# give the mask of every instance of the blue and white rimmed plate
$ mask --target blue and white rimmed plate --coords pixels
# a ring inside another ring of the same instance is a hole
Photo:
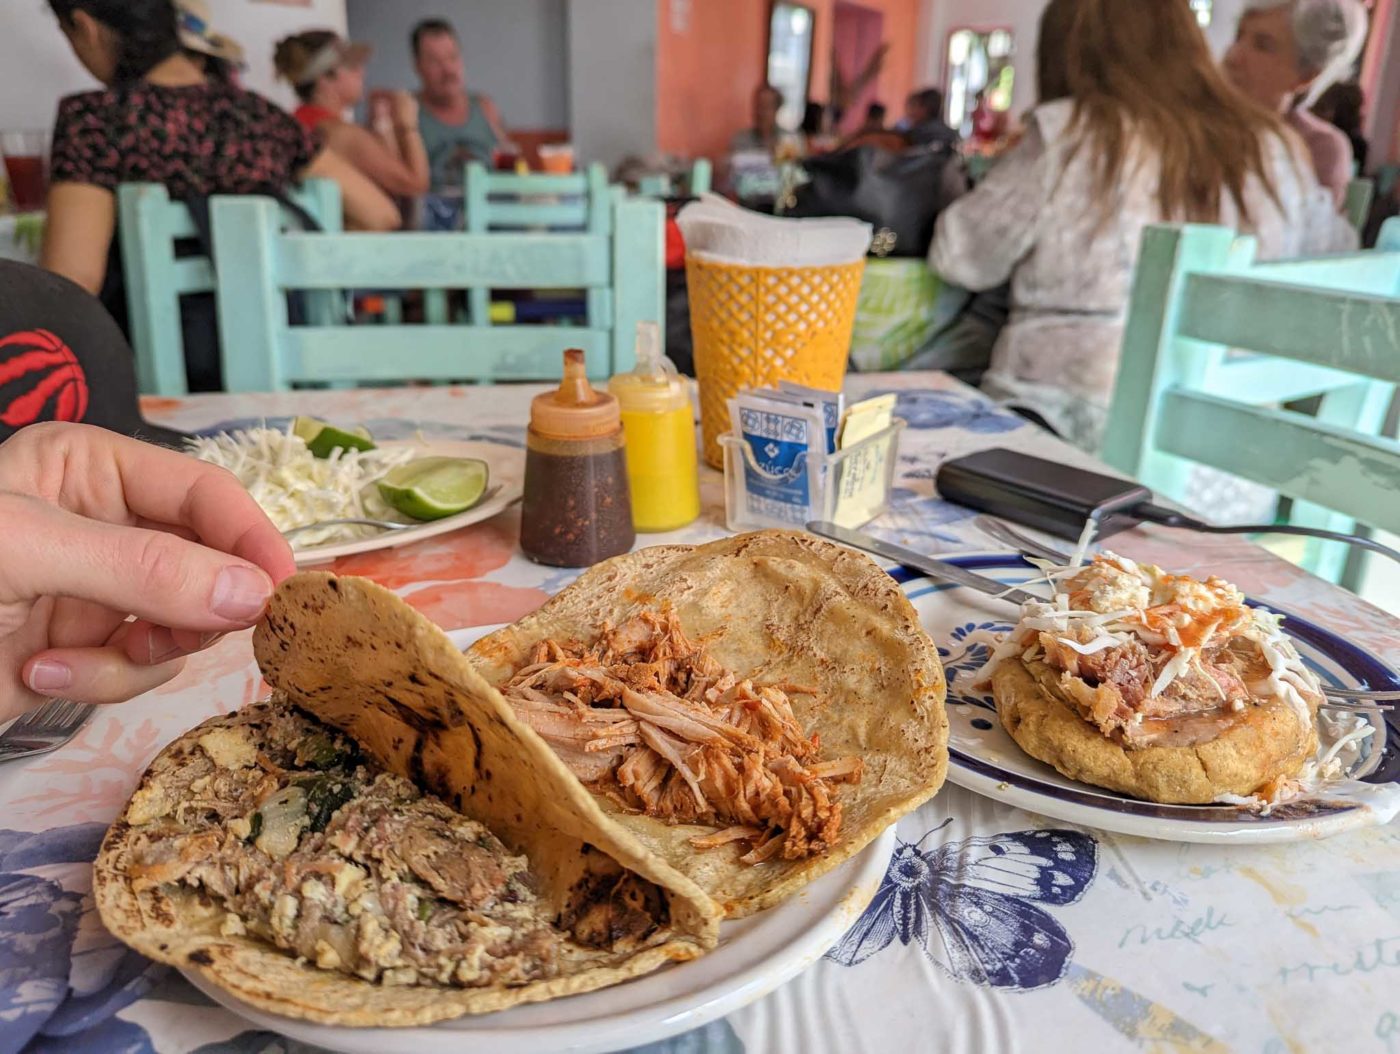
[[[820,959],[856,923],[879,889],[897,844],[893,825],[859,853],[776,906],[748,918],[722,922],[718,947],[695,961],[672,965],[611,988],[413,1028],[355,1028],[321,1025],[268,1013],[240,1001],[193,971],[182,971],[187,979],[217,1003],[254,1024],[326,1050],[368,1054],[600,1054],[653,1043],[706,1025],[766,996]],[[451,632],[454,644],[463,649],[501,626],[486,626]]]
[[[1375,729],[1364,741],[1349,780],[1262,814],[1231,806],[1181,806],[1152,804],[1069,779],[1025,754],[998,722],[991,696],[971,693],[960,674],[979,668],[987,659],[987,646],[967,641],[976,630],[1003,632],[1013,625],[1017,613],[1009,603],[896,568],[892,573],[918,611],[924,627],[939,647],[949,683],[950,781],[984,796],[1056,819],[1124,834],[1186,842],[1248,844],[1277,843],[1327,837],[1357,828],[1384,824],[1400,812],[1400,729],[1393,714],[1388,727],[1381,712],[1363,716]],[[1377,657],[1285,609],[1283,626],[1305,661],[1325,683],[1345,688],[1400,689],[1400,674]],[[1016,555],[1000,554],[953,557],[950,561],[1012,586],[1025,583],[1038,574]]]

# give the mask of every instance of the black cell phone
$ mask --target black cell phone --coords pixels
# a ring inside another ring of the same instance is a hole
[[[995,448],[943,463],[936,476],[936,487],[942,499],[1069,539],[1078,539],[1089,519],[1099,522],[1098,539],[1129,528],[1142,521],[1131,510],[1153,500],[1152,491],[1130,480],[1120,479],[1002,448]]]

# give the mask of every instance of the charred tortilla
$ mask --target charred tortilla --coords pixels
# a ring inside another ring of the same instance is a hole
[[[521,725],[442,633],[388,592],[366,581],[305,573],[283,584],[255,638],[259,661],[277,692],[273,700],[203,724],[163,750],[105,840],[94,871],[95,898],[104,922],[116,936],[153,959],[189,968],[259,1009],[323,1023],[356,1026],[407,1026],[589,991],[698,956],[716,943],[720,913],[703,891],[610,820],[532,732]]]
[[[746,864],[749,842],[698,849],[692,840],[714,834],[718,826],[666,820],[634,811],[598,784],[590,784],[608,814],[650,850],[695,881],[735,917],[771,906],[867,846],[883,829],[933,796],[944,781],[947,763],[945,684],[937,652],[899,586],[866,556],[807,535],[771,531],[737,537],[697,547],[671,546],[647,549],[600,564],[535,613],[477,643],[467,654],[489,683],[502,686],[531,661],[542,640],[593,642],[608,626],[624,627],[641,614],[675,617],[689,639],[705,641],[707,653],[722,668],[757,684],[802,686],[787,692],[797,725],[821,747],[811,765],[859,758],[861,778],[831,788],[842,814],[839,835],[830,846],[799,859],[773,858]]]

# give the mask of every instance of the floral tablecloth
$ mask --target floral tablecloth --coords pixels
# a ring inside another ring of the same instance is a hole
[[[703,1030],[646,1049],[652,1054],[1064,1051],[1400,1052],[1400,823],[1316,843],[1260,848],[1209,847],[1149,841],[1071,828],[949,786],[898,827],[899,843],[880,893],[857,927],[821,962],[765,999]],[[123,949],[101,927],[90,898],[90,863],[103,832],[160,746],[204,718],[258,699],[262,688],[245,633],[196,658],[176,682],[129,704],[101,711],[72,743],[48,756],[0,767],[0,1051],[250,1054],[309,1050],[254,1027],[213,1005],[176,974]],[[931,553],[994,548],[966,512],[933,496],[932,475],[943,459],[999,444],[1088,465],[1092,462],[939,375],[867,376],[850,381],[856,395],[897,388],[909,427],[902,445],[896,507],[875,526],[885,536]],[[373,577],[449,629],[506,622],[531,611],[574,576],[528,563],[517,550],[518,513],[511,511],[476,527],[407,548],[343,559],[333,569]],[[493,387],[213,396],[147,402],[150,419],[189,430],[223,428],[299,413],[367,425],[379,436],[438,435],[521,444],[531,388]],[[1275,599],[1394,662],[1400,657],[1400,625],[1380,612],[1244,543],[1143,528],[1114,541],[1121,552],[1189,572],[1223,574],[1254,595]],[[642,543],[712,540],[724,533],[720,478],[706,473],[702,520],[675,534],[643,538]],[[949,959],[936,932],[963,925],[963,954]],[[1015,950],[1028,944],[1050,951],[1029,971],[1017,968]],[[1025,862],[1017,880],[990,865],[1008,853]]]

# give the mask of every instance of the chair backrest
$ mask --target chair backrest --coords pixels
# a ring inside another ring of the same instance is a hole
[[[611,220],[610,192],[606,170],[601,163],[592,163],[584,172],[559,175],[530,173],[522,175],[492,171],[476,161],[467,163],[464,178],[464,228],[469,234],[505,230],[566,231],[587,230],[602,234]]]
[[[1344,211],[1351,225],[1359,231],[1364,229],[1370,216],[1371,209],[1376,197],[1376,185],[1373,180],[1366,178],[1356,178],[1349,183],[1345,200]]]
[[[264,200],[218,197],[212,205],[222,344],[238,353],[224,358],[225,377],[230,390],[282,390],[300,382],[431,380],[538,380],[560,376],[562,349],[575,346],[584,349],[591,376],[601,378],[633,366],[636,322],[662,320],[664,307],[663,212],[660,203],[639,199],[614,201],[607,231],[568,234],[458,233],[321,234],[281,230],[275,203]],[[489,325],[483,312],[472,325],[290,326],[285,293],[342,288],[470,289],[586,289],[587,321],[581,326]]]
[[[685,192],[689,197],[698,197],[711,191],[713,179],[713,165],[708,159],[703,158],[695,160],[686,181]],[[638,185],[638,193],[643,196],[664,199],[674,197],[677,192],[675,179],[669,175],[663,174],[643,176]]]
[[[177,256],[177,244],[195,241],[198,235],[188,208],[182,202],[172,201],[165,186],[157,184],[124,184],[117,189],[118,224],[131,339],[135,355],[139,391],[149,394],[182,395],[187,391],[180,299],[187,294],[216,292],[216,281],[211,260],[201,252]],[[330,180],[310,180],[290,192],[288,198],[307,212],[324,230],[339,231],[342,224],[340,187]]]
[[[1269,486],[1305,505],[1295,511],[1295,521],[1315,520],[1312,507],[1334,530],[1356,520],[1389,530],[1400,529],[1400,444],[1380,435],[1400,371],[1400,253],[1373,252],[1261,264],[1252,263],[1252,243],[1221,227],[1153,227],[1145,232],[1132,294],[1119,375],[1102,452],[1109,463],[1172,498],[1182,498],[1191,463],[1205,464]],[[1337,580],[1345,553],[1333,545],[1324,561],[1315,546],[1308,563],[1318,572]],[[1278,406],[1318,396],[1316,417]]]

